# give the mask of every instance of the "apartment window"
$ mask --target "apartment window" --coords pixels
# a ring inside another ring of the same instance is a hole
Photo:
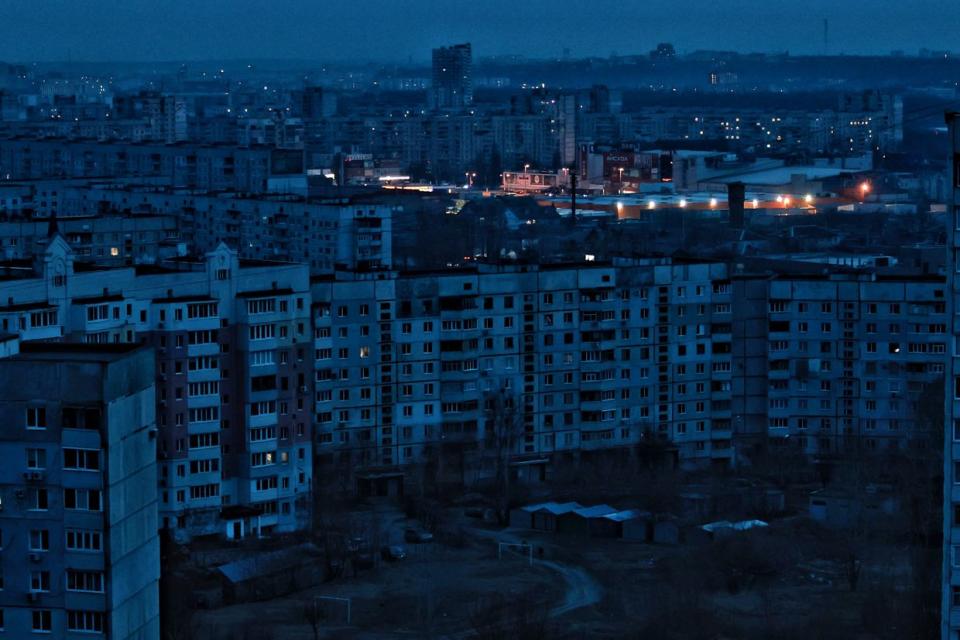
[[[68,630],[72,631],[94,633],[103,633],[105,629],[105,613],[96,611],[67,610],[67,626]]]
[[[189,437],[189,448],[192,449],[215,447],[219,445],[219,433],[213,432],[215,433],[191,434]]]
[[[64,508],[75,510],[100,511],[102,503],[102,496],[99,490],[84,489],[64,488]]]
[[[37,488],[32,490],[31,501],[31,505],[30,509],[33,510],[45,511],[49,508],[48,495],[47,489],[43,488]]]
[[[276,298],[265,298],[261,299],[247,300],[247,312],[251,315],[268,313],[272,313],[276,311]]]
[[[212,484],[196,485],[190,487],[190,497],[192,500],[212,498],[220,495],[220,488],[219,484],[213,483]]]
[[[28,448],[26,451],[26,459],[27,468],[34,470],[44,469],[46,466],[46,450],[41,448]]]
[[[277,405],[275,400],[271,400],[267,401],[261,401],[250,404],[250,416],[256,416],[273,414],[277,412]]]
[[[65,532],[65,542],[67,550],[78,551],[99,552],[102,548],[102,535],[100,531],[79,529],[67,529]]]
[[[87,307],[86,311],[87,321],[89,322],[100,321],[109,319],[109,305],[105,304],[100,305],[92,305]]]
[[[74,470],[97,471],[100,469],[99,460],[99,451],[90,449],[63,448],[63,468],[66,470]]]
[[[275,461],[275,452],[258,452],[251,454],[251,467],[257,467],[273,465]]]
[[[262,340],[273,338],[276,336],[276,326],[273,324],[258,324],[249,326],[249,338],[251,341]]]
[[[68,569],[66,573],[66,590],[71,591],[102,593],[104,590],[104,577],[102,572],[96,571],[85,571]]]
[[[30,590],[34,592],[46,592],[50,591],[50,573],[46,570],[32,570],[30,576]]]
[[[26,410],[26,427],[29,429],[45,429],[47,425],[46,420],[46,411],[44,407],[28,407]]]
[[[32,631],[35,633],[52,633],[52,614],[50,610],[32,610]]]
[[[190,463],[190,473],[193,474],[216,472],[219,470],[219,460],[215,458],[211,459],[193,460]]]
[[[190,423],[219,421],[219,406],[211,406],[209,407],[202,407],[189,409],[188,415],[188,419]]]
[[[49,531],[45,529],[38,529],[36,530],[31,530],[29,536],[29,551],[49,551]]]

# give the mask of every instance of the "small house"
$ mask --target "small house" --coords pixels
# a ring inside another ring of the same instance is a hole
[[[623,534],[624,524],[637,519],[642,519],[645,521],[649,517],[649,513],[637,510],[623,510],[589,519],[589,527],[591,535],[597,537],[622,538]]]
[[[558,519],[583,507],[577,502],[570,502],[568,503],[548,503],[543,505],[533,513],[533,528],[537,530],[546,531],[558,531]]]
[[[556,530],[559,532],[585,536],[591,534],[591,520],[605,516],[618,511],[609,505],[602,504],[593,506],[580,508],[561,514],[556,517]]]

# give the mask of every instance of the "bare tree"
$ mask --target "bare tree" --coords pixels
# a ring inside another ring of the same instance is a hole
[[[314,640],[319,640],[320,636],[320,631],[323,624],[327,619],[327,614],[325,608],[321,606],[317,599],[307,600],[303,602],[303,615],[305,620],[310,626],[313,633]]]
[[[496,390],[488,392],[484,399],[485,421],[484,440],[487,454],[493,457],[495,472],[494,492],[497,516],[501,523],[508,521],[510,502],[513,486],[509,463],[517,450],[518,443],[523,434],[523,423],[522,414],[516,396],[506,384],[501,384]]]

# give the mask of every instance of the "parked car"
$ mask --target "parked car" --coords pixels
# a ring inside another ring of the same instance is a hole
[[[407,528],[404,533],[404,538],[407,543],[429,543],[433,541],[433,534],[425,531],[413,528]]]
[[[381,550],[382,559],[389,561],[397,561],[405,559],[407,555],[406,548],[401,545],[386,545]]]

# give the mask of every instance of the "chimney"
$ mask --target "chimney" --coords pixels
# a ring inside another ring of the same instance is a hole
[[[728,219],[730,227],[740,229],[744,229],[745,217],[745,185],[741,182],[733,182],[728,184]]]

